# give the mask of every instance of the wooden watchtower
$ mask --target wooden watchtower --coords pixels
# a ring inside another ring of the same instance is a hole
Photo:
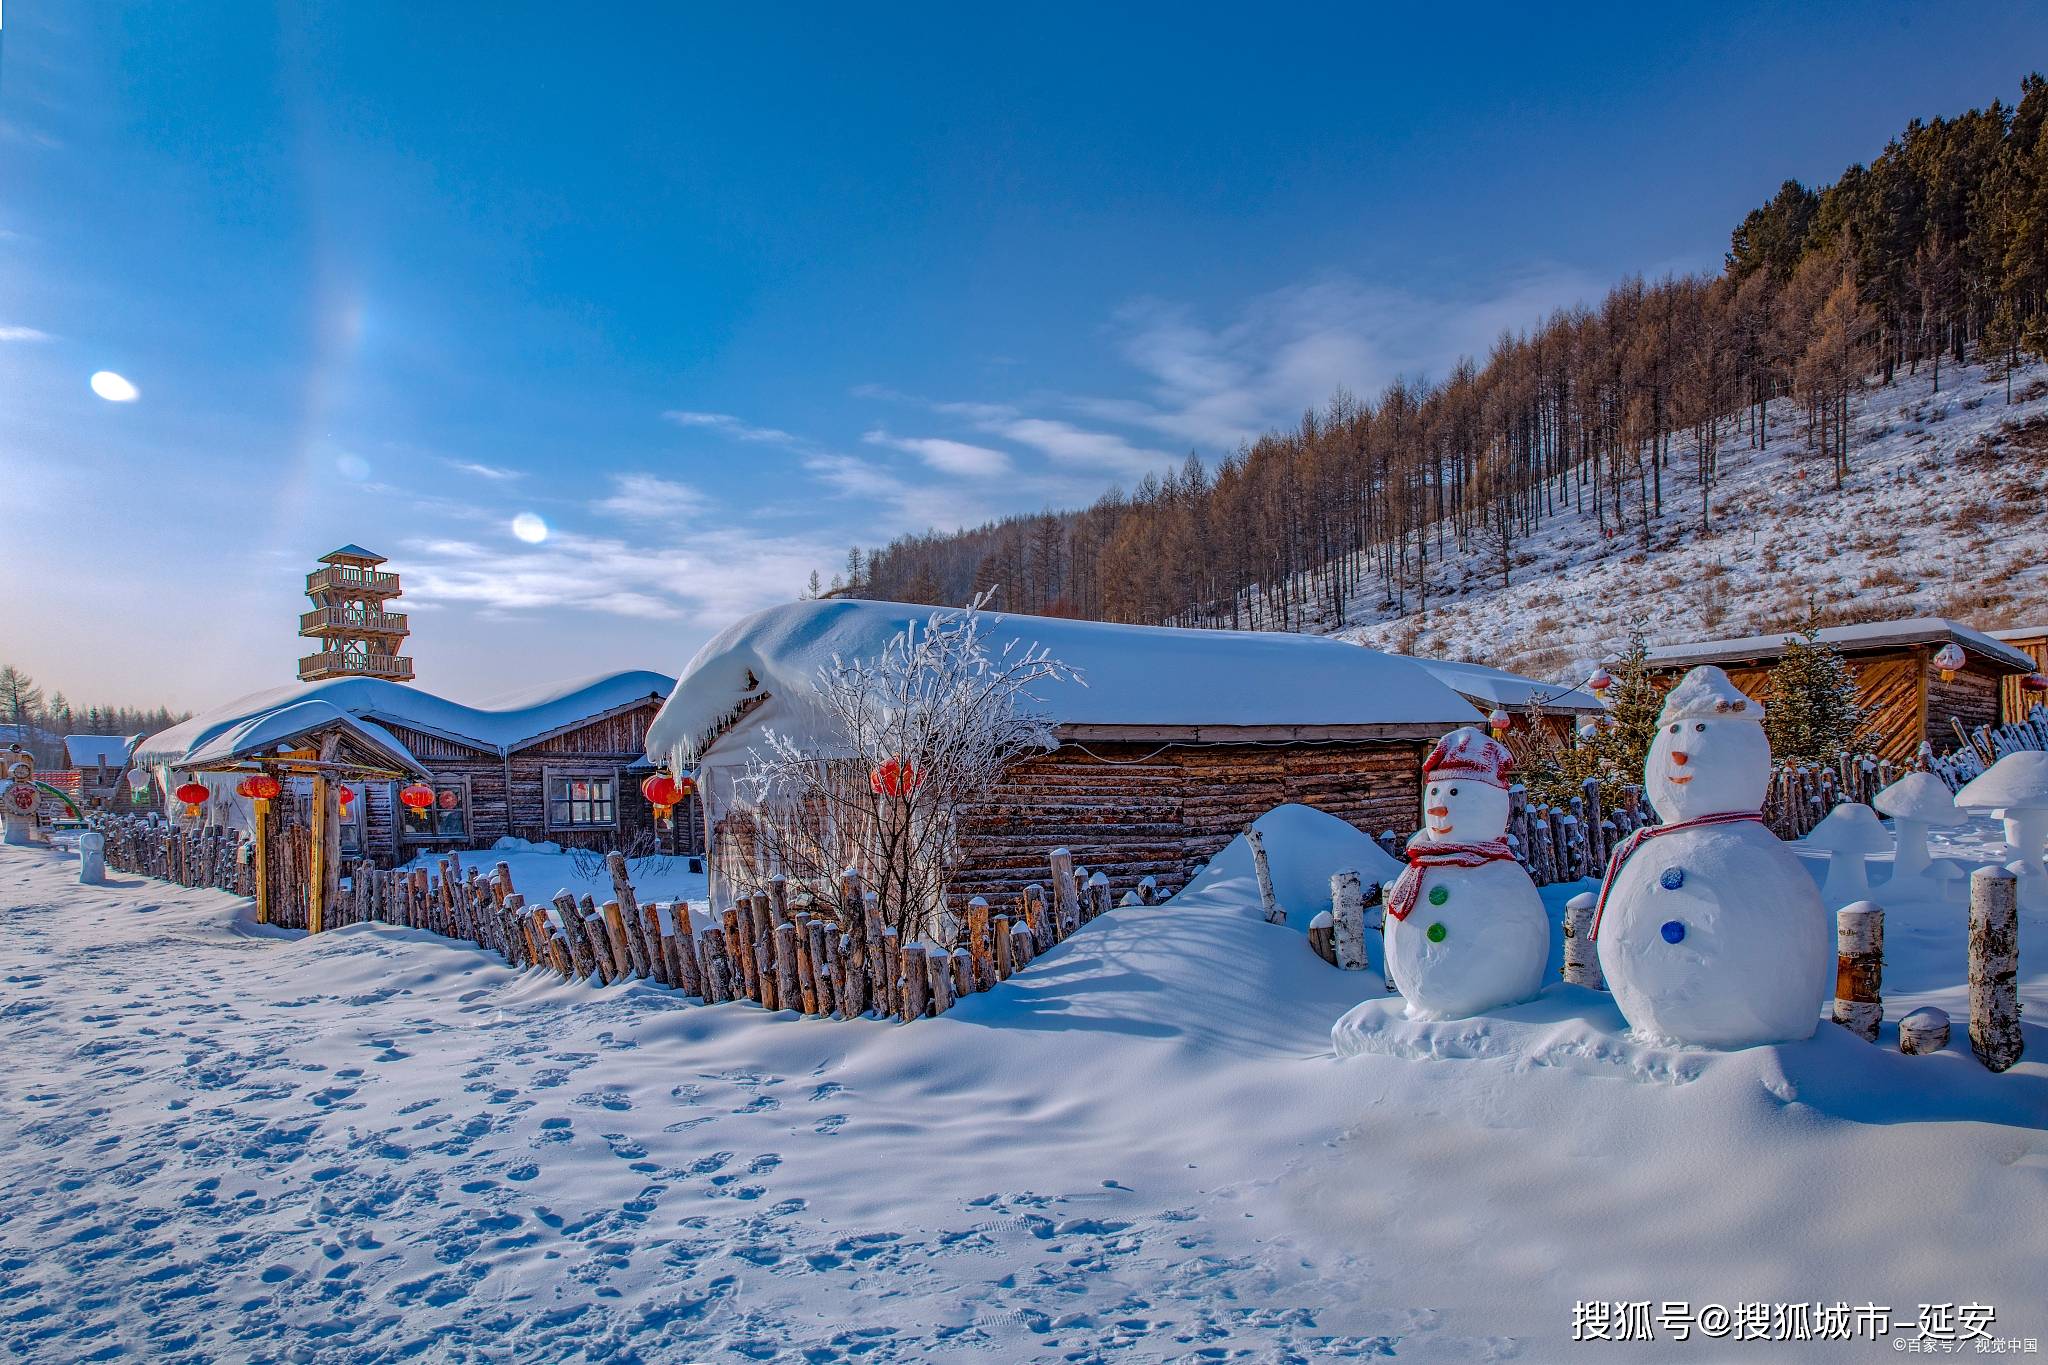
[[[397,653],[409,633],[407,616],[386,609],[402,593],[398,575],[378,570],[385,558],[351,543],[320,557],[323,567],[308,575],[306,591],[315,608],[301,615],[299,635],[319,641],[319,651],[299,658],[298,677],[305,682],[347,676],[365,676],[410,683],[414,675],[412,658]]]

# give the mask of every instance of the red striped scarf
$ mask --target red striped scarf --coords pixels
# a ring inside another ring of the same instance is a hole
[[[1515,861],[1515,855],[1503,839],[1478,843],[1460,843],[1419,841],[1409,847],[1406,854],[1408,867],[1396,880],[1387,896],[1387,913],[1397,920],[1404,920],[1418,903],[1425,868],[1439,866],[1476,867],[1495,861]]]
[[[1596,938],[1607,901],[1620,871],[1646,841],[1681,830],[1716,825],[1746,822],[1763,823],[1762,813],[1753,811],[1733,811],[1713,813],[1674,823],[1642,827],[1631,833],[1614,851],[1610,858],[1596,903],[1589,938]]]

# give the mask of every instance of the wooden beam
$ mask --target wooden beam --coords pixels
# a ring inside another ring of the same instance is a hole
[[[1076,724],[1055,726],[1055,736],[1064,742],[1109,742],[1223,744],[1272,743],[1344,743],[1395,740],[1435,740],[1465,718],[1448,718],[1442,722],[1366,724],[1294,725],[1130,725]]]

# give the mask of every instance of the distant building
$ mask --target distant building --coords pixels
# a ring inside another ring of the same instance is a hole
[[[1605,703],[1582,685],[1546,683],[1492,667],[1467,662],[1417,658],[1413,661],[1470,703],[1483,718],[1497,709],[1508,712],[1514,727],[1506,738],[1511,749],[1517,748],[1517,738],[1539,723],[1556,743],[1569,744],[1581,721],[1606,714]]]
[[[322,568],[306,576],[306,593],[315,607],[300,616],[300,635],[320,642],[317,652],[299,658],[298,675],[303,682],[343,677],[371,677],[406,683],[414,678],[413,659],[398,652],[409,633],[408,617],[388,610],[389,604],[402,593],[398,574],[380,571],[384,557],[350,543],[321,557]]]
[[[78,774],[80,798],[89,806],[96,800],[103,804],[125,806],[132,803],[116,799],[128,797],[127,778],[130,754],[141,736],[118,736],[73,734],[65,736],[63,742],[67,767]]]
[[[342,854],[393,866],[424,852],[486,848],[504,835],[583,848],[700,853],[703,838],[694,799],[676,807],[669,826],[661,829],[638,784],[654,770],[643,759],[647,727],[674,684],[666,675],[637,670],[524,690],[472,707],[381,678],[349,677],[278,687],[215,707],[137,744],[134,757],[171,790],[189,775],[216,790],[206,819],[248,829],[251,815],[233,789],[248,774],[291,753],[325,755],[353,797],[341,809]],[[408,786],[424,787],[432,796],[418,809],[403,804],[398,793]]]
[[[2033,671],[2039,673],[2048,672],[2048,623],[1989,632],[1993,638],[2026,655],[2033,661]],[[2026,718],[2035,706],[2048,704],[2048,696],[2025,689],[2019,676],[2005,678],[2001,688],[2002,720],[2008,723]]]
[[[1981,725],[2001,724],[2001,695],[2007,681],[2023,676],[2038,666],[2026,653],[2008,643],[1943,618],[1920,618],[1827,628],[1817,635],[1842,653],[1856,681],[1859,700],[1874,709],[1868,733],[1878,756],[1909,762],[1923,741],[1943,753],[1964,743],[1961,735]],[[1775,635],[1657,645],[1648,650],[1649,665],[1669,683],[1694,666],[1711,663],[1722,667],[1741,691],[1769,705],[1770,673],[1797,632]],[[1934,656],[1949,643],[1961,649],[1964,663],[1945,680]]]

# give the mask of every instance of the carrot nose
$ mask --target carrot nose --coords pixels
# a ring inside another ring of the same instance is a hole
[[[1427,812],[1430,816],[1439,817],[1449,815],[1448,806],[1436,806],[1428,808]]]
[[[1689,762],[1689,755],[1681,751],[1673,751],[1671,755],[1673,761],[1676,765],[1683,766]]]

